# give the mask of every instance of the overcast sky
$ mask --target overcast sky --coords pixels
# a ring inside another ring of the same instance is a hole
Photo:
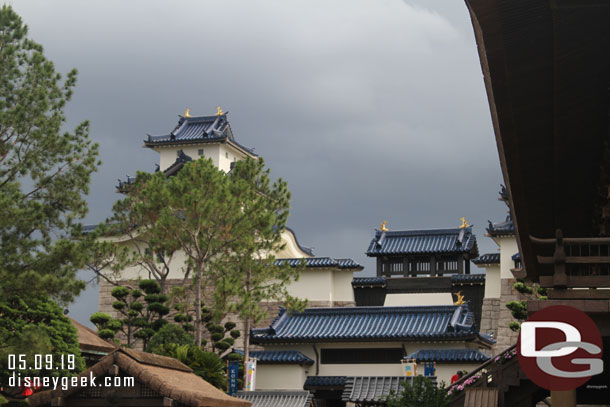
[[[60,72],[76,67],[80,74],[74,97],[67,110],[70,127],[85,119],[91,120],[91,137],[100,144],[103,164],[92,180],[87,223],[97,223],[110,215],[118,179],[142,170],[153,171],[159,155],[141,146],[146,135],[170,132],[187,106],[193,115],[213,115],[218,104],[227,112],[236,139],[264,157],[273,174],[286,180],[293,196],[290,223],[302,245],[313,247],[317,256],[350,257],[366,267],[363,275],[374,275],[374,261],[363,255],[376,227],[386,219],[390,230],[457,227],[463,215],[474,225],[481,253],[497,251],[494,243],[484,236],[487,219],[502,220],[507,208],[496,199],[502,178],[476,46],[466,5],[461,0],[230,1],[8,0],[30,27],[30,37],[42,44]],[[70,315],[84,323],[97,308],[97,287],[92,286],[70,308]]]

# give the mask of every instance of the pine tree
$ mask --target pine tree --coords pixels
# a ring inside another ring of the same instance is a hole
[[[96,170],[98,146],[90,141],[88,134],[89,125],[86,121],[77,126],[73,132],[61,132],[65,122],[64,107],[71,97],[76,80],[76,70],[70,71],[63,83],[60,74],[55,71],[53,63],[44,57],[42,46],[27,38],[27,27],[9,5],[0,7],[0,255],[0,299],[10,293],[14,295],[29,296],[33,293],[48,294],[69,303],[85,284],[76,278],[76,271],[83,266],[88,242],[80,242],[73,237],[80,235],[80,220],[88,211],[83,195],[87,193],[91,173]]]

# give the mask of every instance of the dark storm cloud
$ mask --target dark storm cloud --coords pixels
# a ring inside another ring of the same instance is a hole
[[[32,38],[43,44],[47,53],[61,72],[75,66],[80,72],[76,93],[68,111],[71,125],[86,118],[92,122],[91,136],[101,145],[103,165],[92,181],[88,222],[99,222],[111,213],[116,179],[139,170],[153,171],[158,155],[141,147],[145,135],[170,131],[187,105],[194,114],[212,114],[217,104],[230,111],[229,119],[237,139],[264,157],[274,174],[287,180],[293,196],[290,222],[302,244],[314,246],[317,255],[351,257],[367,266],[366,274],[373,274],[373,262],[363,255],[374,230],[382,220],[388,220],[390,229],[448,227],[457,226],[462,215],[474,224],[482,252],[496,251],[495,245],[483,236],[486,219],[502,219],[506,210],[496,199],[501,176],[478,57],[466,7],[459,1],[278,1],[18,1],[10,2],[29,25]],[[84,321],[96,308],[94,287],[73,306],[75,316]]]

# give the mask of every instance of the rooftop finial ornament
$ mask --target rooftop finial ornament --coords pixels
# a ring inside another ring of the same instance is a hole
[[[217,106],[217,111],[216,116],[218,116],[223,115],[223,111],[220,105]]]
[[[462,223],[459,227],[460,229],[464,229],[469,227],[473,225],[468,224],[468,223],[465,217],[461,217],[460,219],[462,222]]]
[[[455,294],[457,298],[457,301],[453,302],[455,303],[453,304],[457,306],[465,304],[464,295],[461,294],[461,291],[459,291]]]
[[[385,226],[387,225],[387,221],[384,220],[381,224],[380,229],[382,232],[386,232],[390,230]]]
[[[186,109],[184,113],[184,117],[191,117],[190,112],[191,109],[190,108],[186,108]]]

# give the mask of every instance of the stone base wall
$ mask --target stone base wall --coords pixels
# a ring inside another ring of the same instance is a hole
[[[120,313],[112,307],[112,303],[116,300],[111,296],[111,291],[115,286],[105,280],[101,280],[99,284],[98,311],[106,313],[114,317],[119,317]],[[268,327],[277,316],[280,308],[283,304],[279,302],[265,302],[260,305],[265,310],[268,316],[251,328],[261,328]],[[234,314],[230,313],[223,319],[222,323],[230,321],[236,324],[236,329],[240,329],[241,337],[236,340],[235,346],[243,349],[244,327],[244,323]],[[355,306],[355,302],[335,301],[308,301],[308,307],[344,307]],[[171,279],[166,281],[166,292],[170,293],[173,287],[183,285],[183,279]],[[122,281],[121,284],[135,288],[137,285],[137,281]],[[211,293],[203,294],[203,303],[211,301]],[[174,310],[168,316],[168,320],[173,321]],[[139,340],[135,347],[138,349],[142,349],[142,345]],[[192,280],[188,280],[185,285],[190,286]],[[256,351],[256,345],[251,348]]]
[[[496,337],[498,330],[498,323],[500,316],[500,298],[486,298],[483,300],[482,311],[482,316],[481,321],[480,332],[485,334],[493,332]]]
[[[509,327],[509,323],[515,320],[510,311],[505,304],[510,301],[520,301],[526,298],[513,288],[516,279],[501,279],[501,294],[500,298],[487,298],[483,300],[482,316],[480,332],[485,333],[493,331],[496,342],[491,351],[496,354],[516,343],[518,338],[518,332],[512,331]]]

